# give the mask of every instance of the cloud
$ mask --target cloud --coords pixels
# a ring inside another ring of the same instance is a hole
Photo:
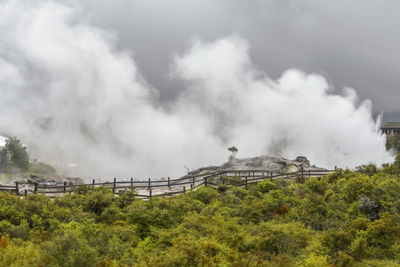
[[[399,56],[400,36],[400,18],[397,13],[400,7],[400,1],[390,0],[385,2],[356,0],[351,2],[342,0],[326,2],[305,0],[290,0],[276,1],[272,0],[254,1],[230,0],[188,0],[184,1],[174,0],[167,1],[153,0],[128,0],[103,1],[81,0],[84,9],[91,14],[90,19],[94,24],[112,31],[119,35],[118,46],[135,51],[135,58],[149,82],[159,89],[164,104],[175,97],[183,87],[175,79],[172,83],[164,73],[174,53],[183,49],[188,39],[199,36],[202,40],[209,41],[235,33],[246,39],[251,46],[250,55],[256,65],[267,71],[271,77],[278,78],[287,68],[294,67],[309,72],[321,73],[338,87],[349,86],[354,87],[362,98],[368,98],[374,101],[374,113],[385,112],[399,112],[400,80],[397,73],[400,68]]]
[[[378,126],[371,116],[371,105],[369,101],[358,102],[355,91],[349,88],[346,94],[335,96],[324,77],[293,69],[285,72],[279,79],[274,80],[252,63],[249,53],[250,44],[241,37],[233,36],[206,42],[195,39],[183,53],[176,54],[172,66],[173,78],[183,85],[167,106],[159,98],[160,88],[153,88],[141,74],[131,52],[117,48],[117,37],[109,32],[92,25],[90,21],[75,4],[52,1],[35,1],[15,0],[0,2],[0,126],[0,131],[9,135],[16,135],[29,145],[32,154],[55,165],[68,174],[112,178],[110,177],[178,176],[184,173],[184,165],[194,168],[224,162],[228,154],[226,148],[232,144],[239,148],[238,156],[254,156],[271,153],[289,157],[305,155],[321,166],[352,166],[369,161],[380,163],[392,160],[384,148],[384,138],[378,134]],[[72,172],[67,167],[68,163],[76,163],[81,166]]]
[[[29,144],[33,155],[57,165],[61,169],[70,162],[77,163],[82,166],[75,174],[106,177],[136,175],[177,175],[183,172],[183,165],[208,164],[217,158],[205,154],[205,149],[210,151],[218,145],[218,140],[207,133],[207,126],[200,120],[194,121],[176,114],[168,114],[151,103],[155,101],[152,87],[148,86],[139,73],[129,53],[117,51],[109,34],[80,20],[80,15],[73,7],[50,1],[39,1],[34,4],[28,1],[7,1],[0,6],[0,19],[2,39],[1,55],[1,95],[0,104],[1,110],[0,127],[2,131],[10,135],[17,135]],[[192,155],[186,160],[188,153]]]
[[[371,102],[367,100],[360,102],[354,89],[345,88],[342,95],[333,94],[334,88],[330,87],[324,77],[316,74],[308,74],[296,69],[287,70],[278,80],[273,80],[260,70],[254,67],[249,58],[249,46],[247,42],[237,37],[230,37],[211,43],[195,42],[187,52],[176,59],[175,68],[177,76],[187,81],[188,86],[181,102],[185,103],[196,104],[201,113],[212,119],[213,125],[221,139],[237,146],[242,156],[277,153],[290,158],[300,155],[306,155],[315,163],[324,166],[346,166],[351,167],[370,161],[380,163],[391,159],[384,148],[385,138],[378,133],[380,121],[374,121],[371,115]]]

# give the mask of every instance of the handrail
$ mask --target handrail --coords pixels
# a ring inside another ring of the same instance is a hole
[[[53,194],[70,193],[74,190],[70,190],[81,186],[86,186],[90,190],[95,187],[102,186],[112,189],[115,194],[119,194],[121,190],[133,187],[139,189],[146,190],[150,193],[147,195],[138,194],[137,196],[147,198],[154,196],[165,196],[183,193],[190,190],[194,190],[201,186],[218,186],[218,181],[214,182],[213,178],[220,178],[224,176],[234,174],[232,177],[236,177],[242,179],[235,184],[247,186],[248,183],[253,183],[261,180],[282,178],[286,179],[300,176],[305,177],[320,176],[336,171],[334,170],[303,170],[285,173],[275,173],[268,170],[225,170],[205,173],[191,176],[187,175],[183,177],[175,179],[159,180],[153,180],[150,178],[147,180],[133,180],[117,181],[115,177],[113,182],[108,181],[101,183],[95,183],[94,179],[92,183],[82,184],[74,184],[70,182],[63,182],[52,185],[47,185],[36,183],[20,183],[16,182],[15,186],[7,185],[0,185],[0,191],[8,191],[12,193],[20,194],[20,190],[25,190],[25,194],[29,192],[45,194]],[[170,191],[159,194],[151,190],[154,188],[164,188]],[[26,188],[26,185],[30,186],[34,185],[34,191],[30,188]],[[177,187],[183,189],[179,191],[171,191]],[[24,188],[20,187],[24,184]],[[189,186],[186,189],[185,185]]]

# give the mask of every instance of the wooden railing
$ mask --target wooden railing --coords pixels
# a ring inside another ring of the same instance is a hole
[[[67,193],[72,193],[77,187],[85,187],[89,190],[101,186],[111,189],[115,194],[119,194],[128,190],[135,188],[138,198],[147,198],[155,196],[171,196],[177,194],[185,193],[190,190],[194,190],[200,186],[211,187],[216,187],[221,184],[241,186],[247,186],[252,183],[256,183],[262,180],[287,179],[296,178],[319,177],[335,171],[335,170],[306,170],[301,169],[300,171],[288,173],[275,173],[265,170],[230,170],[218,171],[205,174],[195,175],[189,175],[176,179],[167,178],[162,180],[158,179],[137,180],[130,178],[129,180],[119,181],[115,178],[110,182],[96,183],[94,179],[92,183],[84,184],[76,184],[65,182],[52,184],[48,183],[27,183],[15,182],[15,185],[0,185],[0,191],[5,191],[22,196],[30,194],[44,194],[53,197]]]

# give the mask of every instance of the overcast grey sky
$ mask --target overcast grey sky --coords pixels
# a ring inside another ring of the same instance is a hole
[[[84,12],[90,15],[91,22],[100,27],[116,32],[119,47],[132,51],[139,67],[148,81],[161,91],[162,99],[170,99],[178,90],[180,84],[167,76],[172,57],[186,48],[190,40],[197,37],[209,41],[236,33],[249,41],[252,61],[273,78],[279,77],[288,68],[299,68],[307,72],[314,72],[324,75],[333,85],[339,94],[343,86],[354,87],[361,99],[368,98],[372,99],[374,112],[385,111],[384,120],[395,119],[400,113],[400,60],[400,1],[342,0],[337,1],[295,0],[255,0],[251,1],[233,0],[116,0],[110,1],[84,0]]]
[[[220,164],[227,160],[227,147],[234,145],[240,148],[239,157],[270,155],[292,158],[305,154],[315,165],[351,167],[368,162],[379,164],[393,160],[393,155],[385,149],[386,138],[379,133],[380,121],[372,116],[385,110],[384,120],[399,120],[399,84],[398,72],[399,22],[396,1],[374,2],[316,1],[170,0],[115,0],[111,1],[77,0],[0,0],[0,115],[0,135],[17,136],[30,147],[31,155],[54,165],[68,175],[115,177],[182,175],[183,166],[197,167]],[[85,166],[78,175],[69,166]]]

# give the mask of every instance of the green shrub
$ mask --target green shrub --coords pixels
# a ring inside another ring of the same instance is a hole
[[[360,173],[364,175],[370,176],[370,177],[378,173],[378,169],[376,165],[372,163],[369,163],[369,164],[357,166],[356,168],[356,172]]]
[[[192,193],[189,195],[195,199],[199,200],[205,204],[208,204],[212,202],[212,200],[217,198],[219,194],[218,193],[217,191],[211,188],[202,187],[198,189],[192,192]]]
[[[277,186],[276,184],[272,182],[267,180],[263,180],[257,184],[257,189],[262,193],[268,193],[268,192],[277,188]]]
[[[48,262],[51,266],[69,267],[73,266],[80,267],[84,267],[97,266],[98,261],[98,257],[96,251],[87,244],[88,243],[75,232],[67,231],[53,238],[53,240],[45,243],[43,245],[42,255],[41,256],[44,262]]]
[[[97,215],[101,215],[104,210],[111,205],[114,201],[114,196],[113,192],[109,189],[102,187],[96,187],[89,191],[86,195],[85,200],[82,204],[85,211],[92,212],[96,214]]]
[[[0,266],[398,266],[400,261],[400,177],[397,173],[399,162],[398,157],[395,163],[384,166],[375,173],[362,171],[340,170],[319,179],[311,178],[300,184],[293,181],[262,181],[247,188],[234,186],[219,186],[218,190],[203,187],[171,198],[154,197],[147,200],[136,199],[134,190],[114,195],[110,188],[82,186],[73,193],[54,199],[41,195],[31,195],[20,197],[0,192]]]

